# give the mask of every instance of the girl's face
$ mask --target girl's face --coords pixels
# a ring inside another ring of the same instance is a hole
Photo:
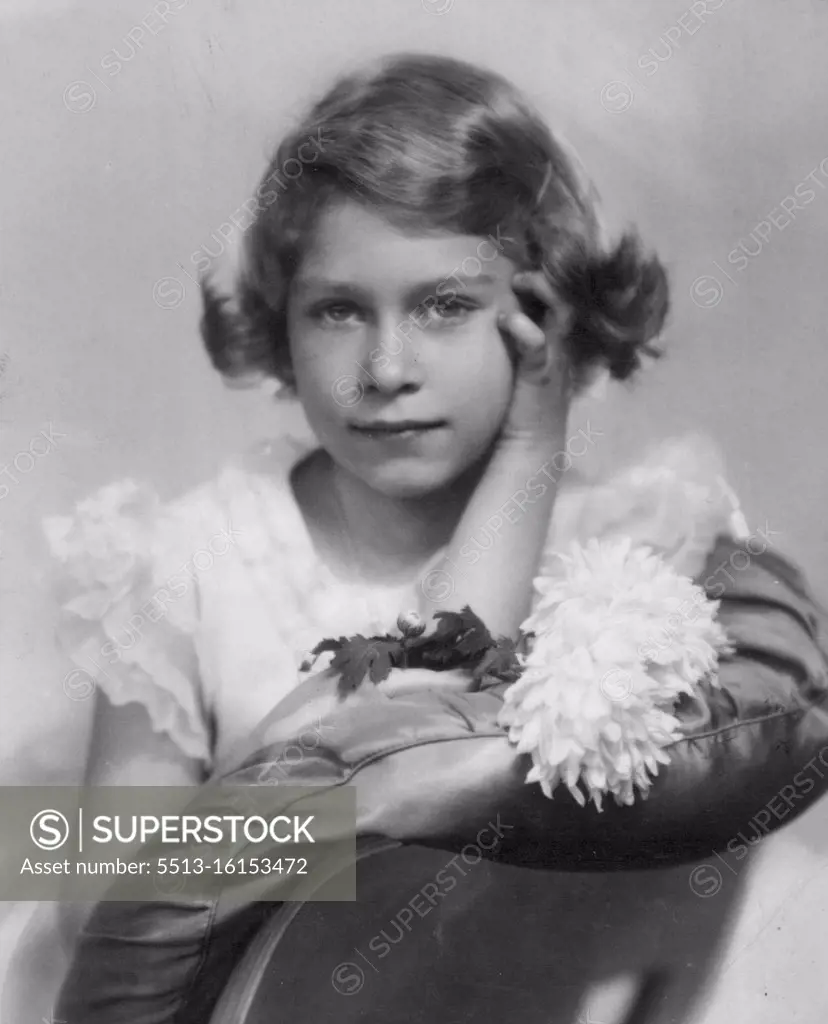
[[[288,300],[288,331],[297,392],[313,430],[334,461],[388,497],[417,497],[447,486],[488,451],[503,422],[513,393],[513,366],[497,325],[498,314],[517,307],[510,283],[517,266],[499,251],[494,240],[445,232],[416,235],[401,232],[377,214],[353,202],[344,201],[329,208],[320,220],[313,244],[293,282]]]

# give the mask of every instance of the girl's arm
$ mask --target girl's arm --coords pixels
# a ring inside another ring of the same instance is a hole
[[[115,706],[99,693],[96,695],[91,739],[84,778],[86,801],[94,801],[92,788],[103,786],[188,786],[200,784],[203,778],[201,762],[188,757],[168,736],[154,732],[145,708],[137,703]],[[94,904],[65,902],[59,906],[59,924],[62,939],[67,948],[72,948]]]
[[[511,443],[498,445],[483,477],[467,506],[443,559],[424,580],[420,602],[423,619],[429,619],[437,609],[458,611],[468,604],[494,635],[516,637],[530,610],[532,586],[547,535],[557,487],[551,475],[544,475],[556,453],[563,450],[563,441],[545,448],[537,444]],[[482,550],[470,541],[485,528],[493,539],[488,549]]]
[[[203,770],[200,762],[187,756],[168,735],[154,732],[145,707],[137,703],[115,706],[104,697],[97,694],[91,739],[85,774],[86,787],[143,785],[150,786],[187,786],[200,784],[203,779]]]
[[[504,334],[517,351],[514,390],[510,409],[483,476],[467,506],[443,559],[423,580],[420,610],[427,620],[437,609],[458,611],[468,604],[494,634],[517,638],[520,626],[530,612],[532,584],[547,536],[558,485],[549,469],[555,456],[565,451],[570,376],[560,343],[570,323],[543,274],[517,274],[512,285],[516,289],[543,303],[549,312],[542,328],[516,306],[502,315],[499,323]],[[485,551],[470,542],[485,527],[495,540]]]

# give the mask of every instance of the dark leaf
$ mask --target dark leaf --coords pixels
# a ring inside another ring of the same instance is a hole
[[[382,636],[366,637],[360,634],[321,641],[312,652],[314,658],[325,652],[334,652],[331,667],[339,677],[339,690],[342,695],[355,691],[368,677],[375,685],[386,679],[393,668],[426,668],[438,671],[460,668],[473,669],[473,677],[478,682],[487,675],[509,683],[518,678],[522,670],[517,654],[521,647],[505,636],[495,641],[483,621],[466,605],[460,612],[444,611],[435,613],[436,627],[432,633],[418,636],[395,636],[388,634]]]
[[[481,655],[496,643],[482,620],[467,605],[459,612],[437,612],[434,617],[438,620],[438,625],[432,637],[436,645],[452,648],[461,655],[472,659]]]
[[[386,637],[365,638],[362,634],[357,634],[338,647],[330,667],[339,675],[341,693],[345,694],[355,691],[368,676],[375,685],[387,678],[392,668],[401,663],[402,647],[400,638]]]
[[[514,682],[519,678],[522,672],[522,667],[517,656],[517,643],[507,637],[499,637],[496,646],[486,651],[481,659],[473,670],[473,679],[479,682],[486,676],[494,677],[504,682]]]
[[[404,638],[402,642],[407,655],[408,664],[413,667],[419,664],[421,652],[427,651],[434,646],[433,634],[424,634],[417,637],[412,637]]]
[[[395,658],[399,644],[393,646],[387,643],[380,643],[377,647],[370,666],[370,678],[372,683],[377,684],[388,678],[389,674],[396,663]]]
[[[348,644],[348,638],[342,636],[337,639],[330,638],[324,639],[317,644],[310,653],[314,659],[323,653],[330,652],[336,652]]]
[[[445,644],[437,645],[433,644],[419,652],[417,667],[431,668],[437,670],[458,667],[468,662],[468,657],[464,655],[455,647]],[[408,664],[413,665],[410,658]]]

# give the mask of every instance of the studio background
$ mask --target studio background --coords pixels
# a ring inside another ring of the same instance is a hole
[[[195,252],[222,245],[218,231],[253,193],[266,161],[282,133],[336,73],[371,56],[404,49],[440,52],[483,63],[515,80],[576,149],[598,186],[611,227],[634,222],[671,271],[674,304],[663,359],[631,390],[616,385],[575,412],[604,432],[593,460],[611,466],[658,437],[703,429],[719,441],[751,527],[770,529],[774,545],[802,564],[820,597],[828,596],[828,463],[821,449],[828,432],[825,274],[828,231],[828,121],[826,117],[828,5],[820,0],[635,0],[347,0],[173,0],[168,5],[141,0],[0,0],[3,149],[0,198],[0,465],[9,467],[0,489],[0,784],[76,783],[84,756],[91,702],[72,699],[63,684],[70,665],[55,647],[41,518],[65,511],[97,485],[126,476],[148,479],[170,497],[212,474],[223,457],[278,429],[284,412],[261,394],[225,390],[199,349]],[[820,805],[764,847],[703,1023],[819,1021],[828,1011],[822,922],[828,907],[828,814]],[[0,908],[0,959],[6,959],[18,933],[35,948],[25,906]],[[44,1001],[61,961],[33,951],[25,966]]]

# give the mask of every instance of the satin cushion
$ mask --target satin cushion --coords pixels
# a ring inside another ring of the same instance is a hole
[[[503,686],[464,695],[431,691],[388,697],[368,686],[342,702],[330,673],[310,679],[283,700],[261,726],[235,764],[226,764],[221,781],[236,784],[284,784],[287,764],[291,783],[319,786],[355,785],[358,790],[358,834],[453,851],[475,843],[483,830],[498,826],[501,839],[487,855],[501,863],[547,870],[605,871],[691,863],[716,851],[745,847],[798,816],[826,791],[828,774],[828,681],[826,677],[826,619],[795,568],[771,551],[756,555],[724,536],[718,541],[699,580],[721,604],[719,615],[736,649],[720,666],[720,689],[709,687],[679,709],[686,735],[670,747],[671,764],[662,769],[647,798],[630,807],[580,808],[564,790],[549,801],[537,786],[524,783],[529,759],[516,754],[496,722]],[[83,933],[56,1014],[62,1019],[150,1024],[189,1019],[191,1006],[205,1007],[226,979],[228,948],[241,956],[261,911],[215,900],[181,904],[100,903]]]
[[[773,553],[754,555],[724,536],[717,543],[699,580],[720,603],[719,616],[736,651],[720,664],[719,687],[704,685],[698,697],[679,706],[684,737],[667,748],[672,762],[660,771],[647,799],[622,808],[608,800],[603,811],[580,807],[563,788],[549,801],[537,785],[524,784],[530,758],[516,754],[496,721],[505,684],[467,695],[429,690],[389,697],[367,684],[343,701],[336,693],[336,681],[330,674],[308,680],[278,705],[251,741],[256,750],[223,776],[229,784],[274,784],[285,781],[285,765],[290,764],[290,779],[306,785],[358,786],[358,832],[457,850],[499,816],[508,827],[495,856],[511,863],[537,867],[608,870],[689,862],[727,847],[736,836],[760,837],[799,816],[828,786],[828,683],[826,678],[825,617],[807,591],[798,571]],[[724,563],[729,573],[715,570]]]

